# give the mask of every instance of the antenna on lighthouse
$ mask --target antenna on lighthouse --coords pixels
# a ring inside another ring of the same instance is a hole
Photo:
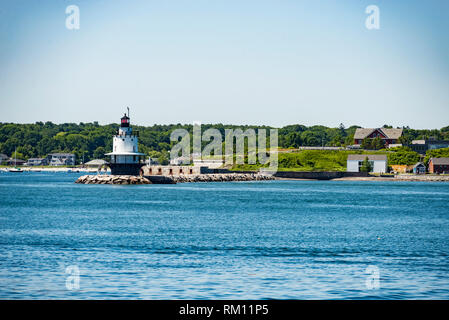
[[[129,112],[129,107],[127,107],[128,113],[128,118],[130,113]]]

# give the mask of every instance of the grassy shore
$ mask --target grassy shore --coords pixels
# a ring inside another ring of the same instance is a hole
[[[388,154],[388,151],[372,151],[350,150],[304,150],[299,152],[281,153],[278,154],[278,171],[346,171],[347,163],[347,158],[349,154]],[[268,167],[267,165],[255,164],[254,165],[248,164],[239,165],[237,164],[230,169],[237,171],[257,171],[261,168]]]

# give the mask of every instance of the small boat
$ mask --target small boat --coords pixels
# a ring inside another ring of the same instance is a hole
[[[22,172],[24,171],[20,168],[16,167],[12,168],[10,168],[9,167],[8,172],[15,172],[20,173],[18,172]],[[16,157],[17,153],[16,147],[15,149],[14,156],[15,154],[14,159],[15,165],[17,165],[17,161]]]

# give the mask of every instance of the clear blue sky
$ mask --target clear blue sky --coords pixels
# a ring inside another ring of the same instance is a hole
[[[354,124],[373,127],[389,124],[396,126],[408,125],[415,128],[439,128],[449,125],[449,1],[312,0],[304,1],[225,0],[109,1],[44,0],[38,1],[5,0],[0,3],[0,92],[1,122],[31,123],[36,121],[116,123],[127,105],[131,108],[131,122],[143,125],[200,122],[204,123],[261,124],[277,126],[298,123],[307,125],[320,124],[337,127],[342,121],[346,126]],[[80,10],[80,30],[68,30],[65,26],[65,7],[71,4],[78,5]],[[380,30],[365,29],[366,8],[371,3],[380,8]]]

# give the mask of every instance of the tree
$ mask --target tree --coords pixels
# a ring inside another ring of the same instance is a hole
[[[339,132],[342,137],[345,137],[347,135],[345,127],[343,123],[340,123],[339,128]]]
[[[393,149],[394,152],[388,154],[388,163],[392,165],[412,165],[417,163],[420,159],[420,155],[409,148],[405,147],[399,147]]]
[[[169,155],[167,151],[162,151],[161,154],[158,159],[157,159],[160,164],[163,165],[168,165],[169,163]]]
[[[361,147],[363,149],[371,150],[372,148],[371,139],[365,138],[362,140]]]
[[[441,157],[449,157],[449,148],[443,148],[439,149],[435,149],[427,150],[426,155],[424,159],[424,162],[427,166],[429,161],[432,157],[438,158]]]
[[[385,148],[385,141],[378,137],[376,137],[371,141],[372,149],[377,150],[379,150]]]
[[[371,172],[373,169],[373,167],[371,163],[368,159],[368,157],[365,157],[365,160],[363,160],[362,165],[360,169],[361,172]]]
[[[361,145],[362,149],[373,150],[379,150],[385,148],[385,143],[381,138],[377,137],[373,139],[368,138],[364,138]]]
[[[25,158],[23,154],[17,151],[16,153],[16,151],[11,154],[11,159],[18,159],[25,160]]]
[[[97,147],[93,153],[93,157],[96,159],[103,159],[105,156],[105,152],[106,154],[105,148],[101,146],[100,146],[98,147]]]
[[[292,147],[297,148],[300,146],[301,146],[302,141],[301,140],[301,134],[297,132],[290,132],[285,136],[284,145],[286,147]]]

